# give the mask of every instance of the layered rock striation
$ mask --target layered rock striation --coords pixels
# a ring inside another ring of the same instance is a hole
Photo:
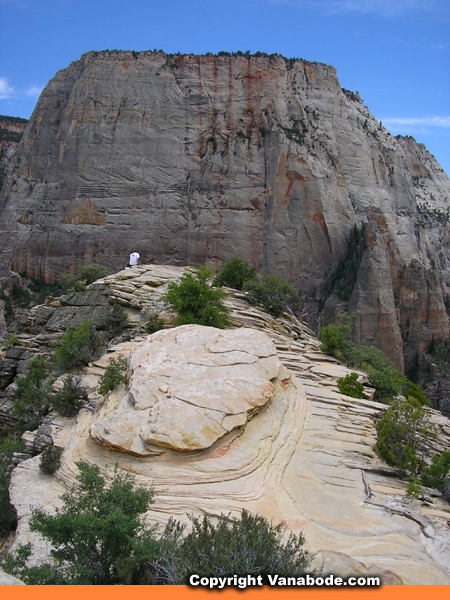
[[[448,557],[450,551],[449,508],[437,495],[424,501],[405,498],[406,484],[400,473],[385,466],[374,453],[375,421],[387,407],[367,399],[353,399],[338,392],[337,380],[351,371],[320,351],[320,344],[307,327],[288,314],[277,320],[247,302],[243,294],[229,290],[228,304],[234,328],[224,331],[193,325],[163,330],[148,337],[138,327],[150,310],[154,311],[169,282],[183,274],[180,268],[144,265],[105,278],[83,292],[52,303],[45,318],[57,337],[57,323],[65,322],[69,301],[74,323],[77,310],[83,315],[83,297],[97,293],[110,301],[118,301],[127,308],[134,338],[110,346],[108,353],[88,367],[83,378],[96,411],[82,409],[76,418],[66,419],[50,413],[45,426],[54,443],[64,448],[61,467],[52,478],[39,472],[39,456],[21,462],[13,472],[10,493],[20,519],[15,544],[33,542],[36,561],[45,560],[49,549],[45,541],[29,531],[28,522],[32,508],[42,506],[48,511],[60,506],[60,495],[71,488],[77,473],[76,461],[83,460],[105,467],[113,474],[115,465],[134,475],[139,484],[155,488],[155,503],[147,515],[149,523],[165,523],[172,516],[187,521],[187,514],[216,516],[222,513],[237,516],[243,508],[285,524],[287,531],[304,532],[308,549],[315,554],[313,566],[324,573],[380,575],[384,583],[450,584]],[[110,357],[125,356],[129,362],[128,381],[104,398],[98,395],[98,383]],[[30,314],[28,338],[21,337],[19,342],[43,348],[50,342],[40,306]],[[439,452],[450,444],[450,421],[437,412],[427,409],[439,432],[434,452]],[[27,444],[33,444],[40,431],[25,434]]]
[[[394,138],[369,112],[358,95],[341,89],[333,67],[275,56],[204,56],[92,51],[57,74],[44,90],[28,125],[0,201],[0,263],[28,276],[53,281],[64,271],[91,260],[117,269],[123,266],[129,252],[137,248],[145,261],[178,265],[222,262],[235,253],[260,268],[290,278],[302,295],[302,306],[312,322],[317,321],[317,307],[324,304],[327,318],[338,308],[349,308],[357,314],[354,342],[380,346],[400,368],[411,365],[416,351],[425,349],[432,339],[448,335],[449,324],[445,304],[450,288],[449,180],[432,156],[411,138]],[[359,260],[350,264],[349,284],[339,295],[329,283],[345,255],[353,227],[366,227]]]

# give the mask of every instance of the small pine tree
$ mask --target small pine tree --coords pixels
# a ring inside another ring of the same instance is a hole
[[[48,475],[53,475],[58,469],[60,465],[61,461],[61,457],[63,452],[63,448],[52,445],[49,445],[41,454],[39,467],[42,472]]]
[[[352,344],[346,339],[350,336],[352,327],[352,319],[351,315],[342,313],[339,315],[340,321],[338,325],[332,324],[327,325],[321,328],[319,332],[320,341],[322,341],[321,350],[327,354],[343,360],[348,356]]]
[[[128,367],[128,363],[126,358],[122,356],[115,357],[111,357],[108,361],[106,369],[101,379],[100,379],[98,391],[101,395],[105,395],[110,391],[114,390],[115,388],[126,380],[126,374]]]
[[[223,290],[213,287],[212,282],[213,277],[212,272],[205,266],[198,268],[195,274],[185,273],[178,282],[169,282],[166,294],[161,298],[177,316],[175,325],[196,324],[220,328],[226,328],[231,324],[228,315],[229,311],[222,302],[226,296]]]
[[[280,317],[289,305],[294,305],[298,300],[298,294],[294,288],[280,277],[276,275],[265,274],[253,279],[246,281],[242,289],[247,292],[248,298],[250,302],[261,307],[275,317]]]
[[[28,584],[110,585],[118,583],[117,562],[132,554],[136,544],[149,547],[153,539],[153,530],[145,528],[142,517],[152,502],[153,491],[137,485],[129,474],[122,474],[116,469],[115,475],[108,486],[106,478],[99,467],[81,461],[76,463],[79,470],[75,485],[72,490],[62,496],[63,506],[50,515],[41,509],[33,510],[30,522],[31,531],[37,532],[50,542],[52,563],[30,568],[26,566],[26,560],[31,554],[31,545],[19,547],[15,556],[9,556],[2,566],[7,571]]]
[[[125,328],[128,319],[128,315],[126,310],[121,304],[116,303],[112,307],[106,319],[105,324],[105,329],[109,331],[114,335],[122,333]]]
[[[435,435],[434,429],[430,423],[429,418],[418,400],[411,398],[404,400],[396,400],[385,412],[376,426],[377,432],[377,440],[375,448],[378,453],[389,465],[403,469],[416,474],[423,464],[428,440]]]
[[[215,279],[215,285],[220,286],[226,286],[238,290],[242,290],[245,283],[254,277],[256,269],[247,262],[237,257],[232,257],[226,261],[221,270]]]
[[[78,369],[85,366],[92,360],[100,355],[102,344],[101,337],[89,320],[84,320],[82,323],[73,329],[68,329],[66,333],[61,339],[58,347],[54,353],[54,364],[56,371],[60,373],[67,372]]]
[[[69,374],[63,379],[63,388],[53,396],[53,407],[60,415],[68,418],[75,416],[86,403],[88,398],[87,388],[82,385],[80,376]]]
[[[364,387],[358,380],[358,374],[355,372],[347,375],[343,378],[338,379],[337,382],[338,388],[341,393],[354,398],[358,398],[362,399],[366,397],[364,391]]]
[[[23,377],[17,378],[16,383],[17,387],[13,404],[13,411],[20,425],[24,429],[33,430],[37,428],[42,418],[47,412],[50,405],[51,395],[51,382],[47,370],[47,365],[44,359],[38,354],[31,360],[28,368]]]

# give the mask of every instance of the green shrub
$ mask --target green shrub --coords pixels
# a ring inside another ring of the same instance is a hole
[[[80,376],[69,374],[63,379],[63,388],[53,396],[53,407],[60,415],[68,418],[75,416],[85,404],[88,398],[87,389],[82,385]]]
[[[376,390],[375,397],[376,402],[390,403],[394,398],[400,394],[402,379],[406,379],[399,372],[392,364],[390,360],[377,348],[373,346],[363,346],[360,345],[352,347],[348,355],[348,362],[352,365],[358,367],[367,372],[370,384]]]
[[[18,420],[19,425],[22,429],[33,430],[37,428],[43,416],[47,414],[51,399],[51,382],[48,375],[46,362],[39,354],[31,360],[28,368],[24,375],[16,379],[16,390],[12,407],[15,416]]]
[[[265,517],[250,514],[244,510],[239,519],[231,519],[224,515],[218,518],[216,523],[206,517],[202,519],[191,517],[192,530],[187,534],[180,545],[177,558],[182,562],[185,571],[182,583],[186,583],[186,576],[191,573],[200,573],[204,576],[213,576],[219,572],[230,574],[241,573],[264,576],[275,573],[281,576],[296,576],[304,573],[308,564],[308,555],[302,548],[304,541],[303,534],[297,536],[291,533],[286,542],[282,541],[284,530],[282,525],[273,526]]]
[[[164,328],[165,324],[162,318],[160,318],[158,313],[154,313],[149,316],[145,324],[145,329],[148,334],[152,334]]]
[[[171,311],[177,314],[176,325],[190,324],[192,323],[224,329],[231,324],[228,315],[229,311],[222,302],[227,294],[222,290],[212,286],[212,273],[205,265],[196,270],[195,276],[189,273],[184,274],[178,282],[170,282],[166,293],[161,299],[169,306]]]
[[[319,332],[319,336],[322,343],[320,349],[327,354],[339,359],[343,357],[343,347],[345,339],[338,326],[331,324],[321,328]]]
[[[172,520],[160,541],[161,545],[159,556],[139,557],[122,561],[119,570],[122,584],[144,584],[153,583],[179,585],[187,583],[191,574],[195,573],[205,577],[241,575],[265,576],[276,573],[282,576],[298,576],[304,574],[309,562],[308,553],[303,549],[304,539],[302,534],[297,536],[291,533],[287,539],[283,541],[285,530],[282,525],[273,526],[266,518],[252,514],[244,510],[238,519],[223,515],[214,520],[206,516],[202,518],[191,517],[191,530],[186,534],[183,526]]]
[[[232,257],[226,261],[221,270],[215,279],[215,286],[226,286],[238,290],[242,290],[245,283],[254,277],[256,269],[247,262],[237,257]]]
[[[383,459],[390,465],[412,472],[417,473],[423,463],[425,455],[427,440],[436,435],[427,415],[417,399],[410,398],[406,400],[395,400],[391,406],[387,409],[376,426],[377,434],[377,440],[375,448],[379,455]]]
[[[100,336],[92,324],[90,320],[86,320],[73,329],[68,329],[66,333],[61,339],[58,347],[54,354],[54,366],[57,372],[68,372],[86,366],[89,362],[98,357],[101,353],[102,344]]]
[[[13,453],[22,451],[24,445],[22,440],[14,440],[8,438],[0,441],[0,535],[5,535],[16,528],[17,524],[17,517],[15,507],[11,505],[9,493],[10,471],[12,463]]]
[[[441,455],[432,457],[432,464],[423,468],[421,474],[421,480],[423,484],[428,487],[437,489],[444,492],[445,485],[449,483],[450,465],[450,451],[444,451]]]
[[[117,386],[126,381],[126,374],[128,367],[128,363],[126,358],[119,355],[117,358],[113,357],[109,358],[105,371],[101,379],[100,379],[98,391],[101,395],[105,395],[110,391],[114,390]]]
[[[318,334],[322,342],[321,350],[352,367],[359,368],[367,372],[370,385],[376,390],[374,400],[389,404],[400,394],[416,399],[423,405],[429,405],[427,398],[421,389],[399,372],[381,350],[373,346],[356,345],[348,340],[351,330],[352,315],[341,314],[339,325],[328,325],[321,328]]]
[[[5,343],[5,348],[9,348],[20,345],[19,344],[19,339],[14,335],[10,335]]]
[[[347,375],[343,378],[338,379],[337,383],[339,391],[343,394],[354,398],[358,398],[362,399],[367,397],[364,392],[364,387],[361,383],[357,381],[358,377],[357,373],[353,372],[353,373]]]
[[[408,497],[417,498],[415,499],[419,498],[420,490],[421,487],[420,482],[415,476],[416,475],[412,475],[410,481],[407,486],[406,495]]]
[[[401,388],[401,394],[407,398],[410,397],[414,398],[419,401],[422,406],[430,406],[430,403],[426,397],[425,393],[415,384],[404,376],[400,375],[399,381]]]
[[[250,302],[261,307],[275,317],[280,317],[286,309],[286,307],[298,301],[298,294],[292,286],[277,275],[272,275],[266,274],[254,279],[246,281],[242,289],[247,292],[248,298]]]
[[[61,460],[61,456],[63,452],[63,448],[52,445],[50,445],[43,451],[40,457],[40,462],[39,467],[42,472],[48,475],[53,475],[58,469],[60,465]]]
[[[340,321],[338,325],[331,324],[321,328],[319,332],[319,337],[322,342],[320,350],[340,360],[345,360],[349,353],[352,345],[347,339],[351,332],[351,323],[352,319],[351,315],[343,313],[339,315]]]
[[[104,266],[94,263],[90,264],[78,266],[75,273],[66,273],[61,276],[59,280],[60,285],[72,292],[78,291],[82,291],[89,285],[98,279],[105,277],[110,273],[110,269]]]
[[[154,536],[152,530],[145,529],[142,517],[152,502],[153,491],[136,485],[130,475],[116,472],[112,481],[108,485],[99,467],[78,461],[79,474],[72,490],[62,496],[63,506],[50,515],[41,509],[33,510],[30,522],[30,530],[41,534],[43,538],[50,542],[52,563],[29,569],[26,565],[26,557],[31,555],[31,546],[20,547],[15,556],[9,556],[2,566],[8,572],[18,577],[27,584],[110,585],[118,583],[117,568],[118,560],[131,556],[134,546],[139,543],[141,547]]]

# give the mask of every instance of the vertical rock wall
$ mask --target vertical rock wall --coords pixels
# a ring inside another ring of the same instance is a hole
[[[218,263],[236,254],[260,268],[289,278],[301,292],[302,304],[313,319],[327,283],[345,253],[352,228],[366,223],[367,246],[357,274],[356,283],[344,305],[358,314],[354,341],[379,345],[402,369],[432,338],[449,334],[444,302],[450,286],[448,201],[450,182],[433,158],[411,139],[393,138],[370,114],[358,95],[341,89],[332,66],[274,57],[167,55],[160,52],[90,52],[58,74],[45,88],[29,123],[0,201],[0,263],[32,277],[53,281],[65,270],[90,261],[104,263],[116,270],[124,265],[129,252],[137,248],[145,262],[180,264]],[[335,310],[336,298],[330,297],[324,312]]]

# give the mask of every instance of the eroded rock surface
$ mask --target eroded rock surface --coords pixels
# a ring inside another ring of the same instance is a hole
[[[128,389],[113,410],[92,425],[91,434],[95,439],[106,445],[141,456],[151,455],[163,448],[181,451],[195,451],[207,449],[226,434],[242,426],[274,396],[276,385],[289,380],[291,376],[278,359],[274,345],[264,333],[244,328],[228,331],[221,331],[206,327],[189,325],[171,330],[159,332],[132,348],[130,359],[130,377]]]
[[[31,541],[36,549],[36,561],[44,559],[48,550],[46,543],[27,528],[32,507],[40,506],[49,511],[60,505],[59,496],[73,484],[77,471],[75,463],[81,459],[107,468],[112,476],[115,464],[136,477],[138,484],[155,487],[155,503],[147,515],[149,523],[165,523],[171,516],[186,521],[186,515],[238,515],[243,508],[286,525],[287,531],[304,532],[308,549],[316,555],[314,565],[326,571],[379,575],[385,583],[450,584],[449,556],[450,552],[449,506],[438,497],[430,497],[425,503],[405,497],[407,483],[374,455],[375,421],[386,407],[369,400],[354,399],[340,394],[336,380],[351,371],[320,351],[320,344],[309,329],[289,315],[277,320],[246,302],[244,294],[231,291],[227,301],[235,329],[224,331],[193,326],[165,330],[112,346],[107,354],[88,368],[83,380],[98,408],[95,414],[83,409],[74,420],[53,416],[50,425],[54,443],[63,447],[62,465],[53,478],[40,473],[38,456],[20,463],[12,473],[11,496],[19,517],[16,544]],[[98,284],[106,287],[132,311],[156,306],[169,281],[181,275],[182,269],[144,265],[106,278]],[[183,426],[197,428],[197,424],[182,419],[187,399],[200,411],[210,410],[212,401],[221,405],[220,414],[237,407],[246,422],[220,434],[210,446],[193,450],[176,449]],[[252,369],[258,369],[258,377],[275,389],[254,415],[248,403],[248,388],[232,401],[206,384],[206,400],[192,382],[199,378],[202,385],[215,378],[202,379],[203,370],[249,375]],[[171,445],[144,442],[141,436],[143,421],[122,420],[122,414],[147,419],[153,409],[171,396],[184,408],[177,413],[163,410],[157,424],[171,440]],[[96,387],[109,358],[120,354],[130,359],[130,382],[104,398],[99,397]],[[429,415],[440,431],[435,453],[450,445],[450,421],[431,409]],[[110,426],[120,433],[124,423],[132,423],[120,443],[107,443],[94,438],[96,428]],[[129,450],[136,439],[141,444],[137,453]],[[129,390],[134,394],[135,404],[130,401]]]
[[[1,586],[6,585],[25,585],[23,582],[16,578],[6,573],[1,569],[0,570],[0,584]]]

